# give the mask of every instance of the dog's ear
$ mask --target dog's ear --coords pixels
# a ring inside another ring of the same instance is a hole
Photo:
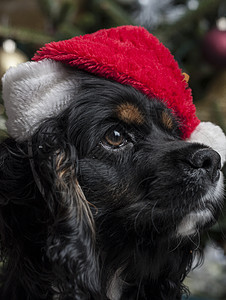
[[[8,149],[8,144],[6,141],[4,144],[0,144],[0,226],[1,248],[1,258],[4,259],[6,255],[6,249],[8,249],[10,244],[12,243],[12,240],[11,229],[7,223],[8,218],[7,218],[5,213],[6,207],[9,201],[8,193],[9,194],[10,193],[8,181],[9,173],[11,173],[12,169],[10,165],[10,152]]]
[[[5,261],[5,274],[2,285],[3,289],[0,293],[10,300],[15,298],[11,295],[19,294],[23,285],[30,295],[40,295],[53,293],[53,289],[61,295],[59,299],[95,299],[100,299],[98,258],[95,252],[95,226],[89,204],[84,195],[77,178],[78,162],[77,153],[75,146],[64,140],[64,136],[58,132],[56,126],[51,130],[51,122],[44,125],[41,131],[34,135],[30,145],[26,142],[19,144],[11,138],[0,145],[0,219],[1,255]],[[27,150],[32,147],[31,151]]]
[[[0,278],[0,299],[17,299],[21,297],[25,299],[25,288],[21,287],[26,285],[26,290],[33,290],[33,293],[39,294],[40,281],[42,280],[43,290],[45,290],[46,285],[40,277],[39,279],[40,271],[39,263],[35,267],[35,263],[32,264],[28,256],[37,255],[32,252],[37,246],[31,240],[31,235],[35,230],[33,225],[37,217],[38,213],[34,208],[34,191],[31,186],[31,174],[29,162],[25,157],[23,150],[23,146],[18,144],[12,139],[8,139],[0,144],[0,255],[2,264],[0,270],[1,275]],[[29,241],[29,249],[24,251],[25,243]],[[31,277],[35,283],[31,287]],[[38,262],[38,256],[35,261]]]
[[[19,206],[22,206],[25,202],[24,192],[25,188],[22,187],[27,184],[27,179],[31,176],[29,162],[23,159],[24,157],[23,148],[18,145],[13,139],[8,139],[0,144],[0,227],[1,245],[1,249],[8,248],[12,247],[13,239],[14,234],[13,233],[14,229],[20,230],[16,224],[14,228],[14,220],[13,213],[14,207],[18,205],[18,215],[20,215],[20,210]]]
[[[94,299],[98,298],[99,282],[99,275],[97,254],[95,252],[95,245],[96,241],[94,220],[87,200],[79,184],[77,176],[79,165],[77,153],[75,146],[65,140],[64,133],[57,131],[57,124],[50,124],[43,129],[42,128],[32,141],[33,163],[33,175],[36,181],[40,182],[41,188],[41,192],[48,208],[48,232],[46,248],[46,254],[56,278],[54,283],[62,294],[66,294],[73,297],[73,299],[90,299]],[[48,133],[44,132],[47,127]]]

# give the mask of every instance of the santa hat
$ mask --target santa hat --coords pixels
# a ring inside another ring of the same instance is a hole
[[[69,105],[70,101],[74,101],[74,91],[77,84],[76,69],[84,70],[104,78],[114,80],[122,84],[129,85],[147,95],[150,99],[155,98],[165,103],[177,117],[181,125],[182,138],[187,140],[196,129],[200,134],[200,122],[196,116],[191,91],[180,68],[168,49],[155,37],[142,27],[130,26],[122,26],[120,27],[97,31],[96,33],[75,37],[71,39],[47,44],[36,53],[32,62],[23,63],[17,67],[9,69],[3,78],[3,97],[8,117],[6,125],[10,135],[19,141],[28,139],[44,119],[58,114]],[[224,142],[226,147],[225,137],[222,131],[218,128],[221,142]],[[204,127],[200,136],[208,137],[209,127],[207,134]]]

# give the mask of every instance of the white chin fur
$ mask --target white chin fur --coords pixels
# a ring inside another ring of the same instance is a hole
[[[198,143],[203,144],[210,147],[217,152],[218,152],[221,157],[221,163],[222,167],[225,162],[226,158],[226,137],[222,129],[218,126],[210,122],[201,122],[193,132],[190,137],[187,141],[190,142]]]
[[[192,212],[186,215],[179,225],[177,231],[177,235],[180,236],[187,236],[195,234],[197,231],[198,230],[197,225],[203,225],[212,219],[212,215],[210,211],[211,210],[206,209],[205,210],[201,210],[196,212]]]

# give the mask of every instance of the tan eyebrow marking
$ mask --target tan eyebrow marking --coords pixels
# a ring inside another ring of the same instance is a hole
[[[130,103],[123,103],[118,106],[116,111],[118,118],[125,122],[129,124],[131,123],[135,123],[140,124],[144,123],[144,118],[142,113],[137,106],[134,105]]]
[[[169,114],[170,113],[168,113],[165,111],[163,111],[162,114],[162,121],[165,127],[169,129],[172,129],[173,125],[173,120]]]

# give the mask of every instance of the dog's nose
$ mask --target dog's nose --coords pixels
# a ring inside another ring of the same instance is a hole
[[[193,168],[198,169],[203,169],[208,175],[213,183],[217,181],[219,179],[221,166],[221,159],[219,154],[215,151],[211,149],[205,148],[204,149],[200,149],[195,152],[189,159],[190,164]]]

